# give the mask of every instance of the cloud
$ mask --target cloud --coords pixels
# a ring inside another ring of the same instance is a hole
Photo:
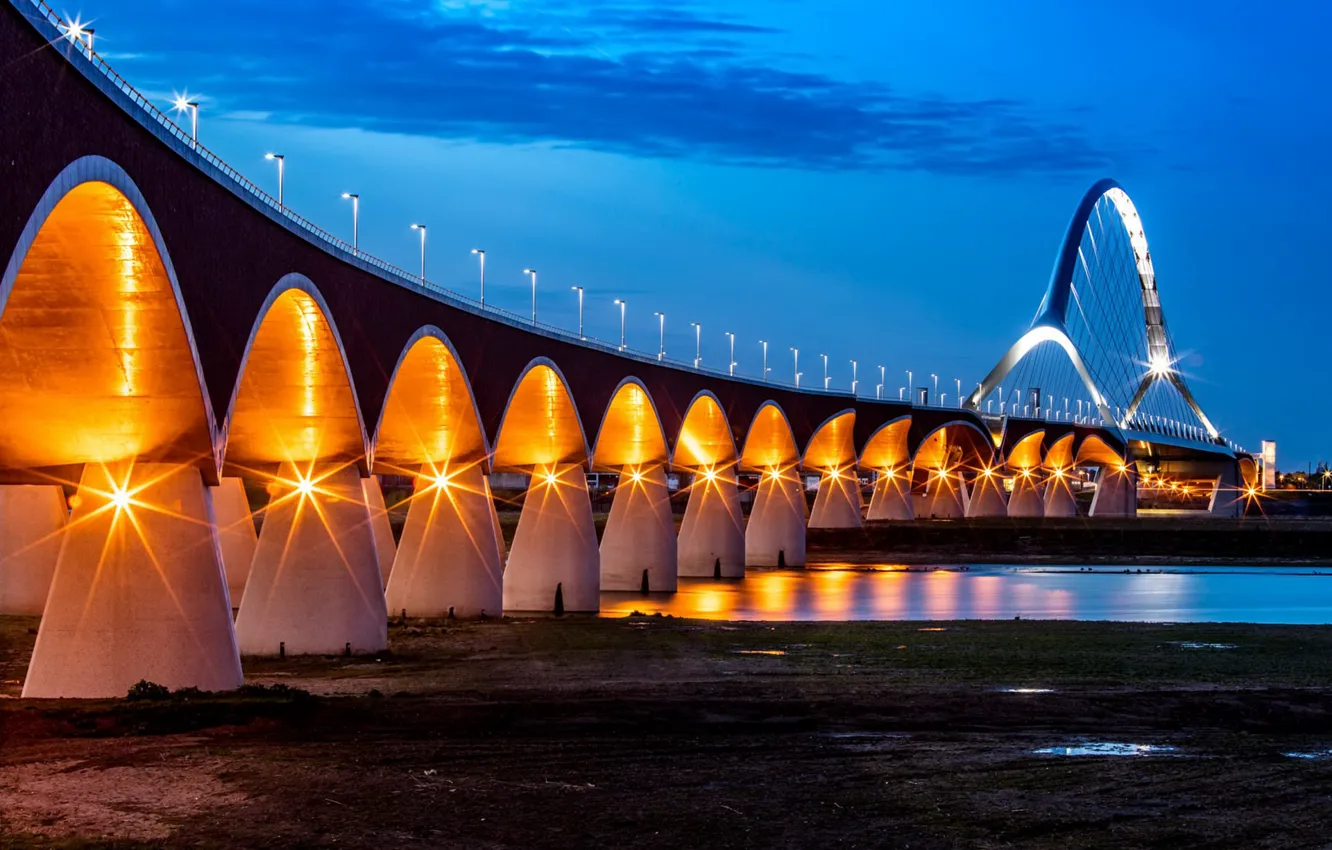
[[[178,0],[141,0],[128,24],[142,28],[136,33],[118,33],[119,44],[141,41],[150,58],[135,63],[139,83],[155,85],[154,67],[178,80],[181,63],[211,71],[191,84],[232,112],[270,113],[282,121],[504,143],[540,142],[638,156],[809,170],[905,169],[958,174],[1018,174],[1084,172],[1106,165],[1112,157],[1077,128],[1043,118],[1031,105],[1011,100],[960,99],[903,92],[881,83],[849,82],[815,71],[779,67],[762,49],[771,28],[701,12],[688,4],[610,5],[587,10],[553,0],[539,4],[445,0],[429,5],[407,0],[291,0],[278,8],[260,0],[238,0],[182,44],[175,29],[153,30],[158,21],[173,20]]]

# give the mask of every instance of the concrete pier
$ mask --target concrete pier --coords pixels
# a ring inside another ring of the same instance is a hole
[[[1003,517],[1008,515],[1008,503],[1003,487],[1003,479],[992,472],[988,475],[982,472],[973,483],[967,510],[967,517]]]
[[[678,571],[680,576],[699,577],[713,577],[719,569],[722,578],[743,578],[745,571],[745,538],[744,521],[734,472],[705,472],[695,473],[678,539]]]
[[[677,587],[677,541],[664,466],[655,465],[648,467],[623,467],[600,545],[600,584],[602,590],[637,591],[643,588],[645,575],[647,588],[653,592],[674,592]]]
[[[1043,486],[1035,474],[1020,469],[1013,479],[1013,488],[1008,499],[1008,517],[1041,517],[1045,514]]]
[[[280,468],[265,515],[249,580],[236,621],[236,634],[241,653],[257,655],[298,654],[342,654],[350,644],[351,653],[374,653],[387,647],[386,611],[370,520],[359,473],[351,466],[334,469],[315,467],[304,480],[288,462]]]
[[[1108,466],[1102,468],[1090,509],[1090,516],[1133,517],[1137,516],[1137,477],[1131,466],[1122,470]]]
[[[798,471],[793,467],[782,470],[766,472],[760,478],[745,535],[745,553],[747,565],[801,567],[806,563],[806,513],[804,496]]]
[[[193,687],[211,691],[233,690],[243,682],[222,566],[219,559],[209,492],[196,468],[162,464],[85,465],[23,689],[23,697],[121,698],[137,681],[146,680],[172,688]]]
[[[54,485],[0,485],[0,614],[38,616],[42,614],[55,570],[68,517],[67,508],[62,488]]]
[[[1076,500],[1071,488],[1071,477],[1066,473],[1052,473],[1046,483],[1044,501],[1044,516],[1049,517],[1074,517],[1078,515]]]
[[[554,610],[558,588],[564,610],[568,612],[596,612],[599,608],[599,551],[584,468],[576,463],[535,468],[526,496],[504,574],[503,587],[504,611],[548,612]]]
[[[910,480],[898,471],[881,471],[876,479],[866,519],[871,520],[909,520],[915,518],[910,496]]]
[[[218,544],[226,577],[231,608],[236,609],[240,606],[256,549],[258,538],[242,479],[234,477],[224,477],[212,492],[212,499],[217,525]]]
[[[859,528],[862,524],[861,512],[862,498],[859,479],[855,471],[826,470],[821,474],[818,492],[810,515],[809,528]]]
[[[498,616],[502,611],[502,560],[495,529],[495,512],[481,468],[475,464],[439,480],[418,476],[386,593],[387,608],[392,616],[406,611],[408,617],[459,617]]]
[[[370,518],[370,526],[375,548],[377,561],[383,585],[387,586],[392,571],[394,567],[397,548],[391,526],[379,476],[370,476],[361,480],[365,501]]]

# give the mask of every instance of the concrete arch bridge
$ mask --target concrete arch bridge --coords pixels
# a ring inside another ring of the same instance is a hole
[[[595,611],[600,589],[674,589],[677,576],[743,576],[746,565],[803,565],[806,527],[854,527],[868,520],[1068,511],[1056,485],[1076,466],[1113,470],[1125,482],[1099,489],[1092,513],[1132,513],[1139,445],[1237,468],[1236,454],[1208,435],[1155,431],[1153,386],[1120,418],[1107,417],[1110,390],[1091,382],[1099,416],[1072,419],[998,413],[981,405],[994,381],[1038,361],[1048,319],[1020,342],[964,408],[878,401],[847,393],[801,390],[664,361],[486,309],[355,250],[287,210],[199,145],[129,86],[43,4],[5,0],[0,18],[0,347],[0,613],[42,614],[25,696],[114,696],[144,678],[174,687],[231,688],[241,684],[240,654],[375,652],[386,647],[386,611],[432,616],[547,610]],[[490,481],[501,472],[529,480],[512,544],[501,536]],[[390,532],[379,477],[411,480],[413,491],[400,541]],[[603,536],[596,536],[587,481],[590,472],[615,474],[619,481]],[[670,507],[668,472],[687,482],[687,506],[678,533]],[[244,483],[267,492],[261,531],[256,534]],[[808,510],[802,476],[818,476],[818,495]],[[861,477],[873,482],[867,506]]]

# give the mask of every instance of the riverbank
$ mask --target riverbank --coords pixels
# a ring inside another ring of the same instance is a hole
[[[563,847],[588,841],[661,848],[860,846],[946,847],[1321,846],[1331,824],[1332,761],[1283,756],[1332,749],[1332,627],[1003,622],[802,624],[736,623],[634,617],[393,624],[390,651],[379,658],[246,660],[250,695],[77,703],[0,701],[0,845],[18,847],[117,846],[249,846]],[[30,654],[35,619],[0,618],[0,693],[12,697]],[[1044,756],[1035,750],[1093,741],[1175,748],[1129,758]]]

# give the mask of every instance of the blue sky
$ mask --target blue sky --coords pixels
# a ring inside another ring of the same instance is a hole
[[[206,13],[186,0],[91,0],[67,12],[96,20],[98,46],[133,83],[164,101],[186,89],[202,101],[201,141],[264,186],[277,182],[265,150],[286,154],[288,205],[330,230],[351,231],[346,190],[362,196],[361,245],[409,269],[418,263],[411,221],[430,224],[429,277],[475,295],[474,246],[488,250],[488,300],[523,314],[529,308],[524,266],[540,270],[540,318],[572,328],[577,322],[573,284],[586,287],[588,334],[618,338],[617,297],[627,299],[629,345],[655,351],[657,310],[667,313],[668,352],[692,357],[692,321],[702,322],[704,362],[726,365],[726,331],[736,332],[739,370],[758,374],[759,339],[769,339],[774,376],[790,378],[790,346],[800,347],[805,380],[822,378],[817,353],[829,353],[835,387],[849,384],[851,357],[860,361],[862,390],[882,363],[893,398],[908,369],[973,386],[1031,321],[1069,215],[1088,185],[1104,175],[1121,180],[1143,215],[1172,332],[1202,406],[1226,435],[1255,449],[1262,438],[1278,439],[1283,469],[1332,455],[1322,423],[1332,412],[1320,322],[1332,305],[1322,247],[1326,240],[1332,80],[1319,60],[1332,14],[1324,4],[1039,0],[885,3],[880,0],[577,3],[561,0],[217,0]]]

